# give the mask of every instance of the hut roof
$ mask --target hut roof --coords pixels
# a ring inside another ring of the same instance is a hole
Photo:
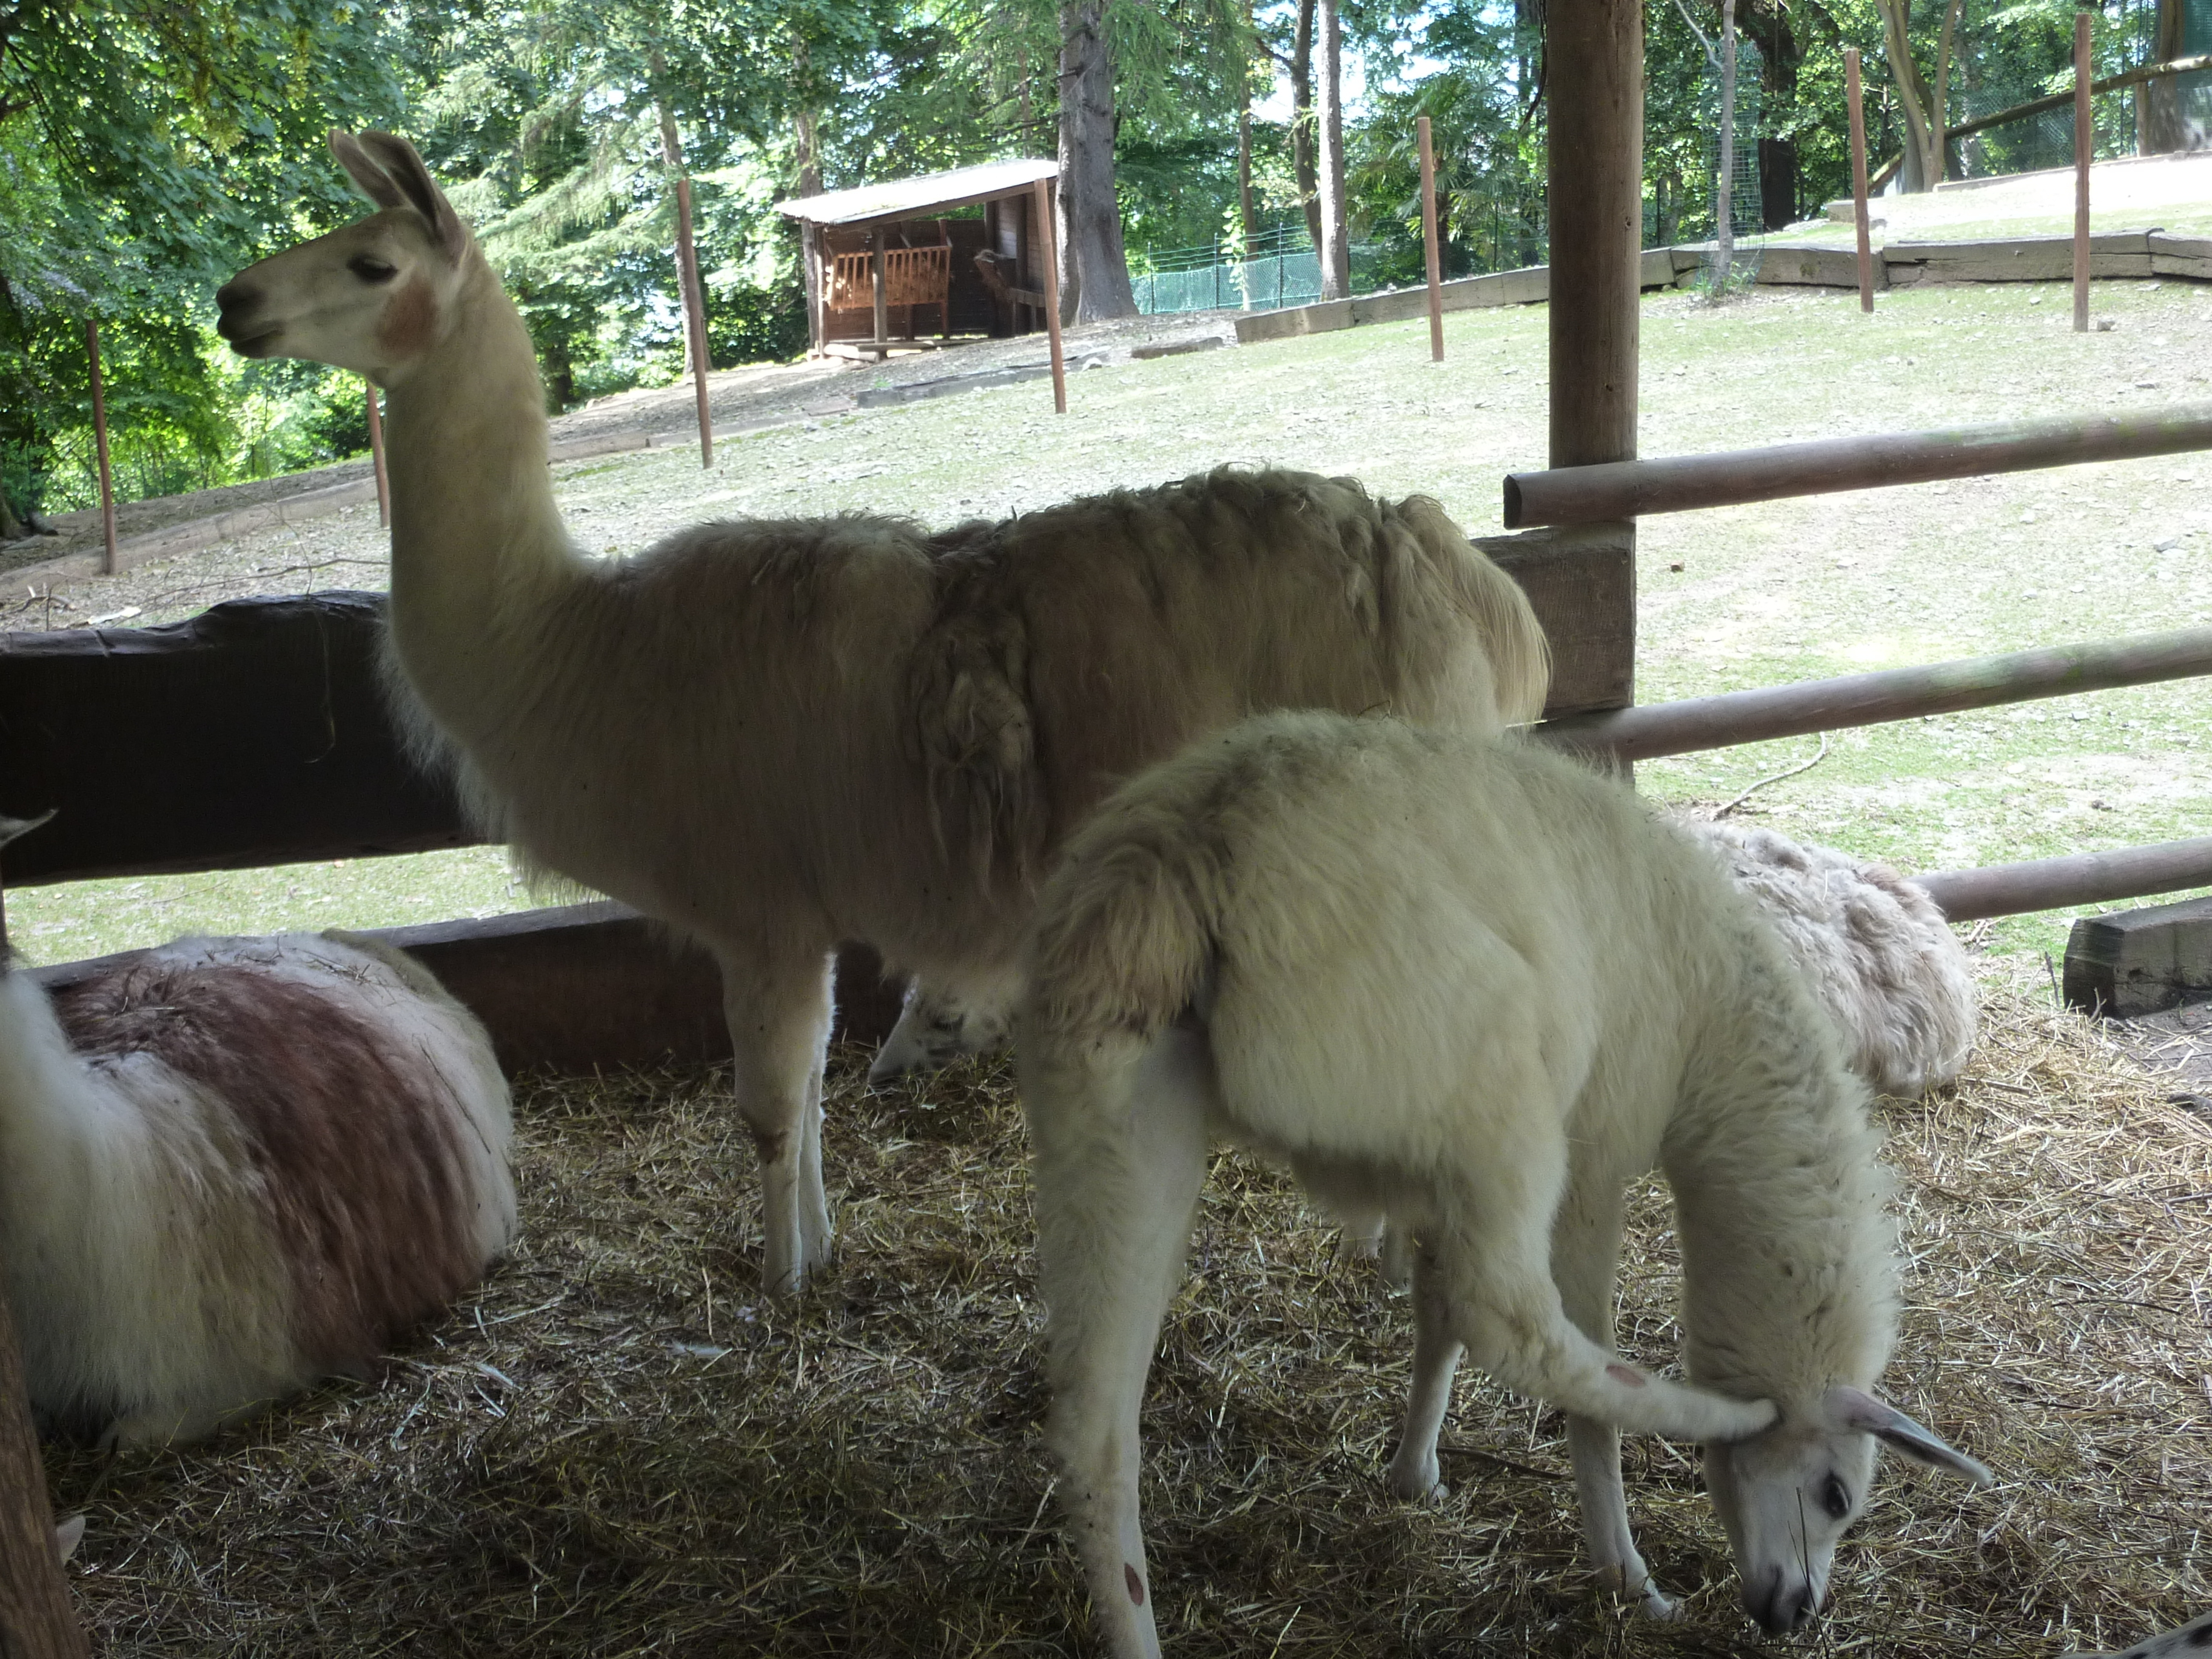
[[[1041,158],[1018,158],[780,202],[781,213],[817,225],[851,226],[891,222],[933,216],[957,208],[1026,193],[1037,180],[1057,178],[1058,162]]]

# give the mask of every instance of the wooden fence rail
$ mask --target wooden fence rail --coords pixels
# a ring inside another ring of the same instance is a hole
[[[1967,427],[1948,430],[1830,439],[1704,455],[1565,467],[1508,475],[1504,481],[1504,520],[1508,528],[1623,520],[1656,514],[2093,462],[2212,449],[2212,405],[2195,405],[2141,415]]]

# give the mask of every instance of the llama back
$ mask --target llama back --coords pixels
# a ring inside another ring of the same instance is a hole
[[[58,1423],[131,1439],[191,1437],[331,1371],[360,1370],[394,1334],[434,1311],[477,1279],[514,1227],[507,1091],[482,1029],[416,965],[380,948],[334,936],[289,935],[270,939],[185,940],[47,999],[27,976],[7,976],[0,1121],[0,1227],[34,1406]]]
[[[1535,716],[1543,703],[1549,664],[1540,629],[1518,586],[1478,551],[1431,500],[1380,503],[1353,482],[1298,473],[1223,469],[1152,490],[1113,492],[994,526],[968,526],[937,539],[947,556],[939,623],[917,653],[914,694],[921,740],[949,815],[970,828],[994,820],[1021,842],[1030,863],[1063,837],[1115,784],[1201,736],[1256,713],[1301,707],[1389,714],[1486,733]]]

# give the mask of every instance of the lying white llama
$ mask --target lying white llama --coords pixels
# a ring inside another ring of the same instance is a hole
[[[1844,1035],[1850,1066],[1881,1092],[1908,1097],[1955,1082],[1973,1045],[1979,999],[1963,947],[1924,890],[1884,865],[1858,860],[1836,849],[1796,843],[1772,831],[1722,820],[1675,819],[1682,830],[1712,848],[1739,886],[1759,903]],[[870,1069],[872,1082],[932,1069],[1006,1041],[1010,1022],[1004,1010],[959,1005],[939,988],[915,984]]]
[[[1352,485],[1300,474],[1227,472],[927,537],[906,522],[865,517],[702,525],[626,562],[582,557],[562,529],[547,469],[544,396],[529,336],[471,234],[404,140],[331,136],[337,156],[381,212],[251,267],[219,292],[222,332],[243,356],[306,357],[356,369],[386,387],[393,507],[391,653],[397,699],[428,752],[452,757],[478,821],[530,863],[621,899],[710,947],[722,969],[738,1108],[761,1154],[767,1287],[792,1291],[828,1253],[818,1109],[834,946],[856,938],[967,1004],[1006,1004],[1037,878],[1066,832],[1117,780],[1257,708],[1304,706],[1370,709],[1486,730],[1535,714],[1547,678],[1541,635],[1522,593],[1426,500],[1382,505]]]
[[[1715,851],[1739,886],[1754,898],[1838,1025],[1851,1067],[1881,1092],[1910,1098],[1957,1081],[1974,1043],[1979,1000],[1964,948],[1925,890],[1885,865],[1860,860],[1835,849],[1797,843],[1770,830],[1723,820],[1685,819],[1678,825]]]
[[[1357,1221],[1379,1215],[1413,1241],[1417,1357],[1393,1488],[1421,1497],[1437,1481],[1436,1440],[1462,1345],[1500,1382],[1565,1408],[1589,1547],[1603,1577],[1666,1613],[1631,1536],[1620,1473],[1619,1429],[1699,1440],[1752,1614],[1771,1631],[1795,1628],[1820,1605],[1837,1539],[1867,1500],[1876,1441],[1979,1480],[1986,1472],[1869,1394],[1894,1342],[1896,1265],[1866,1096],[1769,929],[1709,859],[1577,764],[1516,744],[1310,714],[1267,717],[1201,741],[1117,793],[1074,837],[1042,896],[1018,1028],[1018,1063],[1036,1157],[1041,1288],[1049,1311],[1050,1444],[1097,1617],[1121,1659],[1157,1652],[1137,1505],[1139,1405],[1162,1313],[1177,1282],[1211,1134],[1284,1158],[1316,1200]],[[1669,1176],[1685,1266],[1686,1385],[1628,1366],[1612,1352],[1612,1300],[1626,1182],[1657,1163]]]
[[[331,933],[178,941],[47,995],[28,975],[0,969],[0,1268],[19,1332],[33,1408],[52,1427],[130,1443],[191,1440],[335,1372],[360,1372],[394,1334],[433,1313],[476,1281],[510,1238],[516,1211],[507,1159],[510,1127],[507,1088],[481,1025],[418,964],[374,941]]]

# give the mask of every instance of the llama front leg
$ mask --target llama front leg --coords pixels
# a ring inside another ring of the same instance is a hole
[[[1212,1070],[1202,1037],[1176,1030],[1133,1064],[1104,1074],[1083,1064],[1024,1066],[1023,1083],[1035,1150],[1040,1289],[1048,1308],[1048,1377],[1054,1392],[1045,1437],[1060,1473],[1060,1497],[1100,1632],[1113,1659],[1157,1659],[1158,1646],[1139,1508],[1139,1408],[1161,1320],[1181,1274],[1205,1163]]]
[[[725,954],[720,957],[726,1012],[734,1051],[737,1108],[753,1137],[760,1161],[763,1237],[763,1287],[771,1295],[790,1295],[803,1291],[808,1274],[828,1261],[831,1231],[822,1176],[820,1142],[822,1082],[832,1010],[834,957],[815,954],[773,964]]]
[[[1639,1598],[1645,1615],[1662,1620],[1674,1618],[1677,1605],[1658,1589],[1633,1540],[1621,1475],[1620,1431],[1613,1425],[1570,1413],[1567,1436],[1587,1545],[1596,1576],[1615,1594]],[[1563,1204],[1553,1228],[1553,1268],[1565,1313],[1584,1335],[1612,1352],[1614,1340],[1613,1300],[1622,1221],[1621,1186],[1607,1173],[1577,1181]]]
[[[1437,1448],[1439,1433],[1449,1407],[1451,1384],[1463,1347],[1453,1329],[1450,1311],[1431,1255],[1405,1238],[1401,1229],[1393,1229],[1393,1236],[1409,1249],[1416,1337],[1410,1388],[1400,1443],[1388,1472],[1387,1482],[1393,1493],[1409,1501],[1442,1504],[1449,1495],[1443,1482]]]

